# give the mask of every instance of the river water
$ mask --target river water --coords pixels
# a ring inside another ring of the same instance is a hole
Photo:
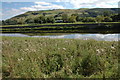
[[[84,40],[93,39],[97,40],[110,41],[116,41],[120,40],[120,37],[119,36],[120,34],[69,34],[56,35],[52,35],[38,36],[28,36],[30,35],[16,33],[12,34],[13,33],[9,34],[7,34],[3,33],[5,34],[0,34],[0,36],[6,36],[19,37],[39,37],[52,38],[61,38],[74,39],[80,39]]]

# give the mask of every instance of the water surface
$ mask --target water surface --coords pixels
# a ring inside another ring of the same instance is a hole
[[[29,35],[16,33],[12,34],[7,34],[3,33],[5,34],[0,34],[0,36],[6,36],[19,37],[39,37],[52,38],[61,38],[74,39],[81,39],[85,40],[92,39],[98,40],[111,41],[118,41],[120,38],[119,39],[119,34],[68,34],[56,35],[52,35],[38,36],[33,36],[35,35],[31,36]]]

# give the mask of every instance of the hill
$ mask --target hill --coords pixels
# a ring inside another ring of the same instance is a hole
[[[11,18],[12,19],[17,19],[26,18],[37,17],[43,15],[48,17],[49,16],[55,17],[56,19],[61,17],[62,14],[69,14],[67,15],[77,14],[83,17],[90,17],[88,16],[93,17],[95,17],[99,15],[101,15],[106,11],[110,12],[112,14],[117,14],[119,9],[120,8],[95,8],[91,9],[87,8],[83,8],[79,9],[59,9],[47,10],[33,11],[29,11],[23,14],[21,14]]]
[[[8,25],[23,24],[27,24],[36,23],[40,24],[45,23],[53,23],[57,22],[61,23],[59,22],[67,23],[82,22],[118,22],[120,19],[118,19],[120,15],[118,15],[119,8],[90,8],[92,9],[86,8],[82,8],[78,9],[59,9],[47,10],[33,11],[29,11],[23,14],[18,15],[4,21],[2,21],[3,26],[4,25]]]

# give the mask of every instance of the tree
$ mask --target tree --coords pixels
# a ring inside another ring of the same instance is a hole
[[[83,22],[96,22],[95,18],[91,17],[87,17],[83,19]]]
[[[76,14],[72,14],[71,16],[78,16],[77,12]]]
[[[77,16],[76,19],[76,21],[78,21],[82,22],[84,20],[83,17]]]
[[[48,17],[47,19],[47,23],[55,23],[55,21],[54,17]]]
[[[30,18],[28,18],[28,20],[27,18],[25,22],[28,23],[34,23],[34,19]]]
[[[111,22],[112,20],[113,19],[109,17],[105,17],[103,21],[106,22]]]
[[[120,21],[120,14],[115,15],[111,16],[112,20],[115,22],[116,21]]]
[[[102,22],[104,19],[104,17],[99,15],[99,16],[96,17],[96,21],[98,22]]]
[[[19,18],[17,21],[18,24],[25,24],[25,19],[26,21],[25,17],[21,17],[23,18]]]
[[[67,14],[62,14],[62,18],[63,22],[68,22],[68,18],[69,19]]]
[[[35,19],[35,23],[41,23],[39,24],[46,23],[46,18],[43,16],[41,16]]]
[[[0,25],[2,25],[2,21],[0,19]]]
[[[76,16],[71,16],[68,20],[68,22],[72,23],[76,22]]]
[[[104,17],[110,16],[111,15],[110,11],[104,11],[103,14]]]
[[[6,23],[3,19],[2,21],[2,25],[6,25]]]
[[[17,21],[12,19],[8,19],[4,21],[2,21],[3,25],[13,25],[17,24]]]

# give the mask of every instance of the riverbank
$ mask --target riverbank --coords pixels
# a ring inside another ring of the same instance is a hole
[[[2,52],[3,72],[3,78],[104,78],[102,77],[109,78],[117,78],[118,76],[118,54],[117,52],[118,42],[114,41],[103,41],[89,40],[69,39],[57,39],[43,38],[23,37],[4,37],[6,36],[2,37]]]

